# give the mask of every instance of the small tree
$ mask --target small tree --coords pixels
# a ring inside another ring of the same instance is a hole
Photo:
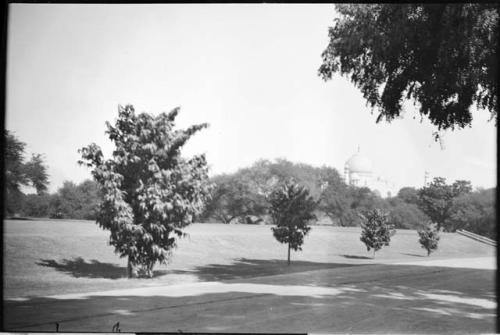
[[[438,248],[438,243],[440,238],[439,235],[439,231],[436,226],[436,224],[434,224],[428,223],[424,229],[418,231],[419,239],[419,241],[422,247],[423,248],[427,250],[427,256],[430,256],[431,252],[432,252]]]
[[[93,168],[92,173],[102,190],[103,200],[98,211],[97,222],[102,229],[111,230],[110,243],[121,257],[128,257],[128,277],[134,277],[140,269],[146,276],[151,277],[155,262],[166,263],[176,243],[176,237],[181,237],[185,235],[182,229],[193,222],[194,216],[200,213],[209,191],[207,162],[204,155],[195,156],[190,159],[183,159],[180,154],[181,148],[191,136],[208,125],[206,124],[196,125],[184,130],[174,130],[174,121],[180,108],[173,109],[170,113],[162,113],[155,117],[145,113],[135,114],[133,106],[129,105],[124,107],[119,106],[119,116],[114,127],[107,122],[107,134],[116,147],[112,159],[104,160],[101,149],[94,143],[80,150],[83,160],[79,162]]]
[[[365,215],[360,214],[362,221],[361,225],[362,229],[360,240],[366,245],[368,251],[373,250],[373,258],[375,258],[375,252],[379,250],[384,246],[388,246],[391,238],[395,233],[395,231],[392,225],[388,223],[388,215],[378,209],[375,209],[370,211]]]
[[[310,221],[317,218],[313,213],[316,203],[313,198],[309,195],[309,191],[303,187],[290,180],[270,193],[269,200],[271,217],[276,227],[271,228],[274,236],[279,242],[288,244],[288,265],[290,265],[290,250],[293,249],[294,251],[301,250],[301,246],[304,241],[304,236],[312,229],[307,225]]]

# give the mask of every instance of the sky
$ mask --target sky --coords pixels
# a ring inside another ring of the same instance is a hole
[[[6,127],[27,145],[27,154],[40,153],[45,157],[50,180],[49,191],[54,192],[67,180],[77,183],[91,177],[89,168],[78,166],[78,149],[94,142],[101,146],[106,156],[110,157],[113,147],[105,134],[105,121],[115,122],[118,105],[133,104],[137,112],[157,114],[181,106],[176,125],[181,128],[206,121],[211,126],[196,135],[185,145],[184,156],[206,153],[211,175],[233,172],[260,159],[283,158],[316,166],[331,166],[343,172],[344,164],[358,149],[373,162],[374,172],[400,186],[422,187],[426,170],[431,177],[443,176],[450,182],[459,179],[470,180],[475,187],[496,187],[496,128],[487,111],[474,111],[473,127],[444,133],[442,146],[433,140],[434,127],[420,117],[412,102],[405,103],[405,116],[390,123],[374,123],[378,113],[369,108],[358,89],[345,77],[336,76],[326,83],[317,75],[322,53],[328,43],[328,28],[336,15],[332,4],[239,4],[179,5],[163,4],[134,5],[128,4],[10,4],[8,25]]]

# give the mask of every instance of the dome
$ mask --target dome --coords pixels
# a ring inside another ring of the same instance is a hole
[[[372,162],[366,157],[360,153],[358,148],[358,152],[351,157],[346,163],[345,167],[349,170],[350,173],[371,173],[372,171]]]

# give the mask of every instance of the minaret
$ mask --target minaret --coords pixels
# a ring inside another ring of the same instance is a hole
[[[428,171],[425,171],[424,174],[424,187],[426,187],[428,183],[428,179],[429,175]]]
[[[349,177],[349,172],[348,165],[349,164],[345,163],[344,168],[344,181],[348,186],[350,182]]]

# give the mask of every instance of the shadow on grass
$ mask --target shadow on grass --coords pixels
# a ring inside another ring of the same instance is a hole
[[[426,257],[426,256],[418,254],[410,253],[402,253],[400,254],[405,255],[417,257]]]
[[[286,260],[266,260],[241,258],[236,260],[231,264],[211,264],[204,266],[199,266],[190,271],[178,270],[169,271],[169,273],[182,274],[192,274],[197,275],[198,279],[202,281],[216,281],[236,279],[243,279],[255,277],[285,274],[334,268],[355,266],[360,264],[325,263],[302,261],[292,261],[288,266]]]
[[[79,257],[71,260],[64,259],[59,262],[55,260],[43,259],[36,263],[37,265],[54,268],[56,270],[70,275],[76,278],[95,278],[114,279],[127,278],[127,271],[126,267],[110,263],[106,263],[100,262],[94,259],[86,262],[83,258]],[[156,277],[161,276],[166,274],[166,271],[154,271],[153,276]]]
[[[365,256],[352,255],[341,255],[342,257],[350,259],[370,259],[370,260],[374,258]]]
[[[375,266],[350,268],[352,277],[349,284],[339,284],[343,279],[315,274],[304,276],[286,276],[275,282],[248,281],[248,285],[221,283],[193,288],[159,291],[155,288],[142,290],[123,291],[122,295],[96,296],[89,293],[77,298],[58,298],[40,297],[24,301],[4,301],[4,329],[9,332],[56,331],[55,322],[60,323],[59,332],[109,332],[118,321],[122,332],[160,332],[181,330],[188,332],[210,331],[214,325],[228,333],[262,333],[271,329],[276,333],[327,331],[333,333],[445,333],[450,334],[465,333],[495,333],[496,309],[494,283],[494,270],[487,270],[399,265],[379,265]],[[268,263],[261,264],[259,260],[240,260],[239,268],[245,268],[244,262],[267,267]],[[262,317],[262,312],[272,311],[273,317],[261,322],[248,322]],[[296,268],[319,265],[296,261]],[[285,261],[270,261],[269,266],[276,262],[277,266],[287,266]],[[321,289],[321,293],[312,293],[313,289]],[[312,290],[303,289],[304,285]]]

